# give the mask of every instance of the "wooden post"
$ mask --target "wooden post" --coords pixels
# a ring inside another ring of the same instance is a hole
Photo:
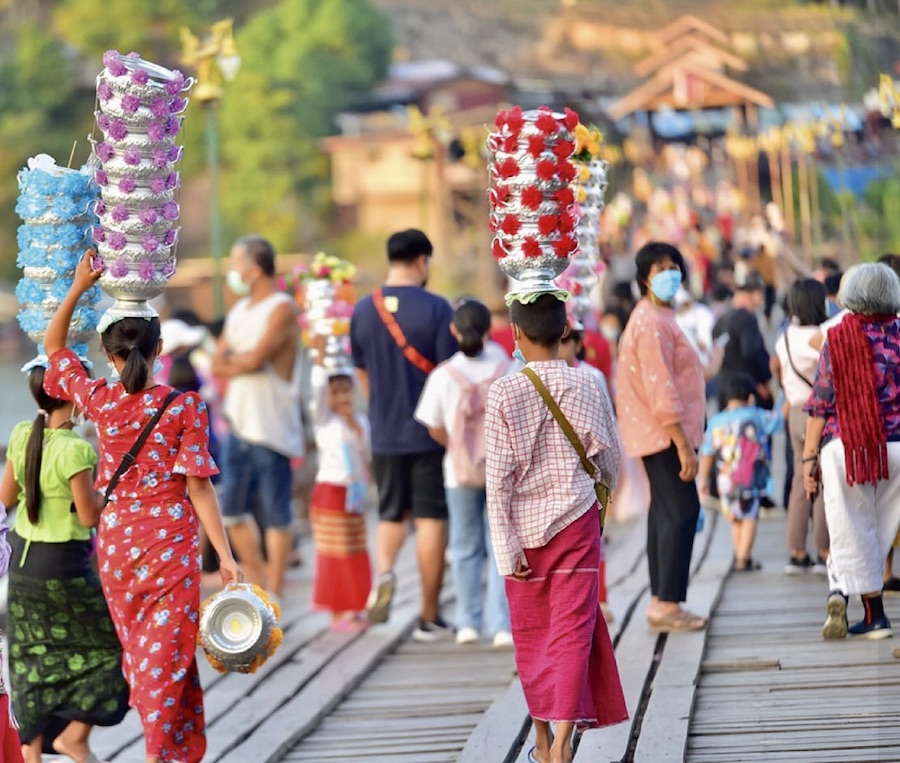
[[[797,242],[794,212],[792,166],[789,141],[785,138],[782,143],[781,152],[781,176],[783,187],[783,198],[785,218],[785,231],[789,241],[793,244]]]
[[[819,195],[819,178],[816,164],[813,156],[810,156],[808,165],[810,176],[810,190],[812,213],[812,222],[813,244],[814,250],[817,255],[821,255],[822,251],[823,236],[821,214]]]
[[[781,212],[783,219],[786,214],[783,199],[779,162],[778,157],[774,150],[770,150],[766,153],[769,168],[770,182],[770,188],[772,196],[772,200]]]
[[[798,189],[801,223],[801,236],[804,254],[807,262],[812,262],[811,226],[808,175],[808,166],[807,157],[801,149],[798,153]]]

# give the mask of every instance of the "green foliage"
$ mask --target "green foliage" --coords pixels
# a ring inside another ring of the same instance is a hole
[[[864,205],[859,213],[858,221],[862,242],[862,254],[865,259],[874,259],[886,252],[900,253],[900,179],[895,176],[875,181],[869,184],[863,196]]]
[[[327,183],[327,160],[320,150],[319,140],[333,131],[333,117],[368,92],[387,72],[392,44],[389,20],[365,0],[283,0],[276,6],[257,13],[237,35],[237,44],[242,57],[241,71],[221,103],[220,130],[223,161],[229,176],[222,187],[227,234],[232,236],[251,229],[270,237],[279,249],[290,249],[310,240],[309,217],[321,218],[322,186]]]

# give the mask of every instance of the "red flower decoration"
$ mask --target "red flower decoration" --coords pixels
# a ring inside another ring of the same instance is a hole
[[[538,209],[544,200],[544,195],[536,186],[532,185],[527,187],[522,191],[521,198],[522,205],[528,209],[533,210]]]
[[[537,118],[534,125],[543,133],[548,135],[558,131],[559,127],[558,123],[549,110],[547,111],[543,111]]]
[[[500,225],[500,230],[507,235],[512,236],[516,235],[519,231],[521,227],[521,223],[515,215],[510,214],[505,216]]]
[[[561,206],[566,207],[571,206],[575,200],[574,191],[570,188],[562,188],[555,193],[554,198]]]
[[[563,258],[567,257],[575,250],[577,243],[573,237],[569,236],[564,236],[551,243],[557,256]]]
[[[565,117],[563,122],[568,130],[573,131],[579,122],[580,120],[578,113],[566,107],[564,110]]]
[[[497,218],[495,214],[491,214],[489,217],[489,228],[491,232],[496,232],[498,229]]]
[[[518,175],[520,171],[519,164],[511,157],[505,159],[503,162],[496,166],[496,170],[498,175],[503,178],[506,179],[514,177]]]
[[[494,238],[492,245],[492,253],[495,259],[501,259],[508,255],[504,249],[503,249],[501,241],[497,238]]]
[[[567,140],[559,140],[553,148],[553,152],[560,160],[567,159],[574,153],[575,145],[573,141]]]
[[[546,105],[540,105],[537,110],[540,112],[545,113],[551,113],[552,115],[552,108]]]
[[[507,136],[501,141],[501,150],[506,153],[513,153],[518,150],[519,134],[515,133]]]
[[[536,238],[532,236],[529,236],[524,239],[522,246],[523,254],[527,257],[538,257],[542,255],[542,250],[540,244]]]
[[[527,153],[537,160],[546,149],[546,143],[544,137],[541,135],[533,135],[528,137],[528,146]]]
[[[500,205],[504,203],[508,200],[510,192],[509,187],[505,185],[496,185],[491,191],[492,202],[496,205]]]
[[[511,109],[504,112],[504,121],[508,128],[511,132],[518,133],[522,128],[524,124],[523,112],[521,106],[516,106]]]
[[[542,180],[551,180],[556,176],[557,170],[557,164],[552,161],[544,159],[537,162],[535,170],[538,178]]]
[[[560,232],[567,233],[571,232],[575,226],[575,220],[573,215],[566,211],[562,211],[558,217],[558,228]]]
[[[573,181],[577,174],[577,169],[573,163],[567,160],[560,160],[557,164],[557,173],[560,178],[561,179],[567,182]]]
[[[541,215],[538,220],[538,229],[540,234],[545,237],[550,235],[556,231],[558,226],[558,219],[556,215]]]

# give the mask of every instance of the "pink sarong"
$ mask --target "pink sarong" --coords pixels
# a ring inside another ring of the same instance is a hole
[[[611,725],[627,720],[628,715],[611,640],[598,601],[598,568],[600,557],[599,524],[596,505],[543,547],[524,550],[533,575],[525,582],[507,576],[506,585],[517,668],[530,714],[534,719],[557,722],[575,722],[580,729]]]

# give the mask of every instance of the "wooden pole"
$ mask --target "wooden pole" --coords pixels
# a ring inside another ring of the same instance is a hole
[[[773,149],[766,153],[769,167],[770,177],[770,187],[773,201],[778,209],[782,212],[782,218],[786,214],[784,206],[778,157]]]
[[[790,243],[797,243],[796,230],[794,212],[792,166],[789,141],[785,140],[782,144],[781,153],[781,176],[783,187],[783,197],[785,218],[786,234]]]
[[[810,191],[812,211],[812,221],[813,243],[814,250],[817,255],[821,255],[822,251],[823,237],[821,214],[819,194],[819,181],[817,168],[814,158],[810,156],[808,165],[810,176]]]
[[[806,156],[802,150],[798,152],[798,189],[801,223],[801,236],[804,254],[807,262],[812,262],[811,220],[808,175],[808,164]]]

